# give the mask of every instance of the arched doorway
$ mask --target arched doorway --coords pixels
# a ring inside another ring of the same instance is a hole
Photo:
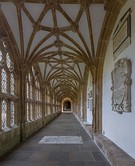
[[[66,111],[71,111],[71,102],[69,101],[65,101],[63,104],[63,109],[64,113]]]
[[[66,113],[70,112],[69,113],[73,111],[72,108],[72,100],[69,98],[65,98],[62,102],[62,112]]]

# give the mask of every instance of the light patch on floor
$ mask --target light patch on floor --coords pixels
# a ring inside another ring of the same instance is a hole
[[[47,136],[43,137],[39,143],[40,144],[83,144],[83,142],[82,137],[76,136]]]

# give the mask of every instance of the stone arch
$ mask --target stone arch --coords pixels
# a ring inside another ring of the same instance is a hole
[[[72,112],[72,100],[69,98],[65,98],[62,102],[62,112]],[[64,111],[64,104],[66,108],[65,109]]]
[[[123,6],[127,1],[128,0],[123,0],[120,4],[119,1],[116,1],[115,5],[105,8],[106,12],[105,18],[104,21],[104,26],[103,26],[99,41],[96,55],[95,66],[92,70],[93,82],[93,116],[92,129],[94,133],[101,132],[102,132],[102,86],[103,72],[103,68],[105,56],[107,48],[110,38],[114,26],[120,11]],[[109,29],[108,27],[109,25]]]

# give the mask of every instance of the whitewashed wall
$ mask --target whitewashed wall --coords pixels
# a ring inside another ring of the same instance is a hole
[[[115,27],[120,19],[127,10],[131,7],[132,12],[131,15],[131,32],[132,36],[131,41],[131,45],[122,52],[114,62],[113,57],[113,48],[112,37],[111,37],[106,54],[104,65],[103,76],[103,109],[102,107],[103,115],[102,119],[103,121],[103,131],[104,135],[108,137],[110,139],[130,155],[135,158],[135,1],[133,0],[128,0],[128,1],[122,9],[120,13],[116,24]],[[111,78],[111,71],[113,70],[115,62],[121,58],[127,58],[131,60],[132,64],[132,72],[131,77],[132,81],[131,92],[131,102],[132,104],[131,109],[131,113],[127,113],[119,114],[117,112],[113,112],[112,110],[111,101],[112,94],[110,89],[112,85]]]

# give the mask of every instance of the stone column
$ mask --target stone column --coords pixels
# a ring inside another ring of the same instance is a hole
[[[25,88],[26,84],[25,86],[26,73],[26,69],[25,71],[26,66],[22,66],[22,69],[20,71],[20,85],[19,83],[20,87],[20,139],[22,142],[26,140],[26,131],[25,120],[26,122],[25,118],[26,116],[25,117],[26,112],[24,111],[26,111],[25,106],[25,91],[26,93]]]
[[[83,112],[82,118],[85,123],[87,120],[87,86],[84,85],[82,89],[82,114]]]
[[[95,133],[101,133],[102,131],[102,75],[99,75],[95,69],[93,72],[93,112],[92,110],[93,114],[92,130]]]
[[[10,108],[10,103],[8,99],[7,101],[7,118],[6,125],[9,129],[10,127],[10,121],[11,117]]]
[[[42,91],[42,125],[44,125],[45,111],[46,110],[45,107],[45,89],[44,85],[40,88],[42,89],[41,93]]]

